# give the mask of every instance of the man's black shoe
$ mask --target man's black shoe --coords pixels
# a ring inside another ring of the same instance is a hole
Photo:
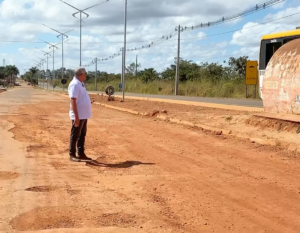
[[[71,155],[70,156],[70,161],[77,162],[81,162],[81,160],[75,156]]]
[[[78,154],[79,159],[83,162],[90,162],[94,160],[88,157],[84,154],[80,154],[79,156]]]

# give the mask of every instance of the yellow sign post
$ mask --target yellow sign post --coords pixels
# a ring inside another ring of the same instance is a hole
[[[256,88],[258,77],[258,71],[257,66],[258,68],[258,62],[256,61],[247,61],[246,68],[246,78],[245,82],[246,86],[246,99],[247,97],[247,85],[255,85],[255,91],[254,95],[256,99]]]

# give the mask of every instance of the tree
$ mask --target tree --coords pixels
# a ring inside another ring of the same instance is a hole
[[[142,76],[141,77],[142,82],[144,83],[148,83],[152,81],[153,81],[158,78],[158,74],[156,70],[153,68],[148,68],[150,69],[145,69]]]
[[[161,74],[162,79],[167,80],[174,80],[175,78],[176,70],[176,66],[175,69],[173,67],[169,68],[168,66],[168,68],[164,70]]]
[[[19,73],[19,72],[18,68],[14,65],[8,65],[10,66],[6,66],[7,73],[10,77],[10,82],[12,85],[13,81],[15,82],[15,79],[13,77],[13,75],[17,76]]]
[[[2,66],[0,68],[0,85],[6,86],[8,82],[6,82],[8,81],[4,79],[8,76],[6,67]]]
[[[141,64],[137,64],[137,68],[136,65],[136,63],[131,63],[127,68],[126,66],[126,70],[127,76],[131,77],[135,77],[136,73],[136,70],[141,67]]]
[[[33,67],[23,75],[20,77],[24,80],[31,83],[32,84],[37,84],[37,79],[33,77],[35,76],[32,76],[38,72],[38,70],[34,67]]]
[[[37,75],[37,74],[39,70],[37,67],[31,67],[29,70],[29,74],[28,72],[29,77],[27,81],[32,82],[30,83],[36,84],[38,83],[37,80],[38,79],[34,77]]]
[[[230,57],[228,64],[238,73],[238,74],[243,76],[243,78],[246,74],[246,66],[248,58],[248,56],[243,56],[238,58]]]
[[[66,69],[65,72],[65,78],[70,79],[71,80],[75,75],[74,70],[72,69]]]
[[[180,59],[180,65],[179,80],[182,82],[184,82],[188,80],[193,80],[197,79],[197,72],[199,69],[199,65],[198,65],[192,61],[191,61]],[[176,65],[178,64],[173,64],[171,65],[161,73],[161,75],[162,79],[167,80],[173,80],[175,79],[176,71]]]
[[[35,67],[30,68],[29,70],[33,76],[38,72],[38,69]]]
[[[217,63],[212,63],[207,66],[207,71],[210,79],[215,82],[219,80],[223,77],[223,69],[222,65],[218,65]]]
[[[100,72],[100,76],[99,74],[100,80],[101,80],[107,83],[110,81],[110,77],[107,72]]]
[[[180,61],[180,65],[179,80],[182,82],[184,82],[188,80],[193,80],[197,79],[197,74],[195,73],[199,68],[199,66],[195,63],[192,61],[185,60],[181,59]],[[175,68],[176,70],[176,67]]]
[[[5,79],[6,78],[8,74],[7,75],[7,71],[6,67],[2,66],[0,68],[0,79]]]

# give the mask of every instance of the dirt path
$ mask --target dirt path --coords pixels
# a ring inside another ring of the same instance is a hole
[[[0,115],[0,163],[0,232],[34,232],[47,230],[43,232],[190,232],[300,232],[300,160],[262,147],[258,147],[221,136],[212,136],[196,130],[148,118],[144,118],[106,109],[99,106],[93,106],[93,118],[88,124],[87,153],[98,161],[93,164],[73,163],[68,160],[68,140],[70,128],[70,122],[68,118],[68,99],[26,87],[0,94],[0,107],[7,110]],[[13,102],[14,108],[8,107]]]

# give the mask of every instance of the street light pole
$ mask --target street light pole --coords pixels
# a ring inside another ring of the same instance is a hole
[[[47,56],[47,71],[48,69],[48,57],[51,56],[51,52],[46,52],[38,48],[35,49],[37,49],[44,53],[44,56]]]
[[[37,80],[37,84],[39,87],[38,79],[38,75],[39,74],[35,73],[35,77]],[[34,67],[38,69],[39,63],[36,63]]]
[[[123,81],[122,86],[122,100],[124,103],[125,95],[125,79],[126,73],[125,69],[126,59],[126,43],[127,27],[127,0],[125,0],[125,7],[124,22],[125,20],[124,25],[124,40],[123,53],[123,57],[122,72],[123,76],[122,81]]]
[[[38,87],[39,85],[39,78],[38,78],[40,73],[41,67],[41,63],[40,62],[36,64],[36,69],[37,67],[38,71],[35,75],[36,75],[37,83]]]
[[[54,75],[54,55],[55,47],[57,49],[59,48],[55,45],[57,45],[61,43],[53,44],[52,44],[48,42],[44,41],[40,39],[40,40],[49,45],[50,45],[49,48],[50,49],[52,49],[53,55],[53,63],[52,76],[53,76],[51,79],[53,89],[54,91],[54,85],[53,84],[52,78],[55,78]]]
[[[44,24],[42,24],[46,27],[60,34],[57,36],[58,38],[61,37],[62,41],[61,39],[62,47],[62,80],[64,76],[63,67],[64,69],[64,51],[63,47],[64,37],[68,38],[69,37],[65,34],[68,33],[74,30],[70,30],[68,31],[63,33],[56,30],[47,26]],[[63,86],[63,91],[64,89],[64,84]]]
[[[44,61],[45,63],[46,61],[46,60],[37,56],[34,56],[39,59],[40,59],[41,63],[42,65]]]
[[[51,52],[48,52],[48,53],[38,48],[35,48],[43,52],[45,57],[46,55],[47,57],[47,66],[46,73],[48,78],[48,74],[49,74],[48,71],[48,60],[49,56],[51,56],[51,54],[50,54]],[[47,91],[48,89],[48,79],[47,80]],[[43,82],[43,88],[45,83],[46,82]]]
[[[89,17],[89,14],[85,13],[86,10],[93,8],[104,3],[110,1],[108,0],[107,0],[103,2],[96,4],[87,8],[81,10],[77,8],[76,7],[71,5],[68,3],[61,0],[60,1],[69,6],[77,10],[77,12],[73,13],[72,16],[78,19],[76,16],[79,12],[80,31],[80,67],[82,64],[82,33],[82,22],[84,22],[82,18],[82,14],[83,14],[87,17],[83,18],[86,19]]]
[[[82,12],[80,12],[80,67],[82,64],[81,65],[82,56]]]
[[[46,62],[46,60],[37,56],[34,56],[39,59],[40,59],[40,70],[42,70],[42,64],[43,66],[43,71],[44,69],[44,62]],[[40,72],[40,76],[41,74],[43,72]],[[44,83],[43,84],[44,86]]]

